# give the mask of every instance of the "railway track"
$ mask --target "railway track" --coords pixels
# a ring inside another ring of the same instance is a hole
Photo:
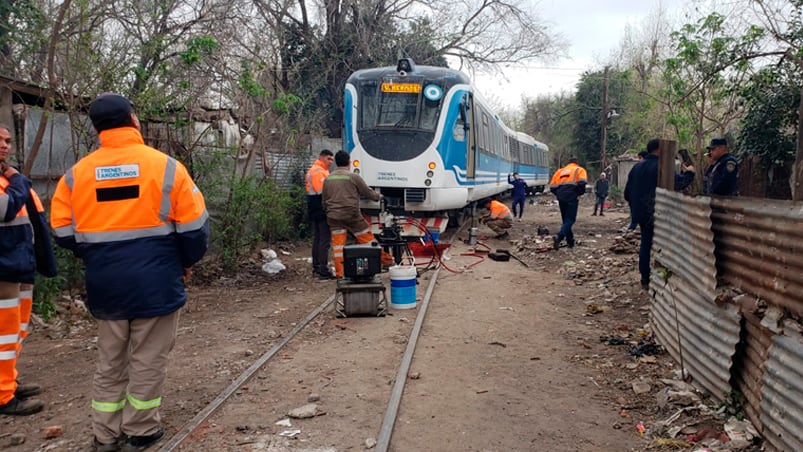
[[[312,353],[304,343],[293,350],[289,350],[291,342],[298,341],[310,324],[321,315],[333,315],[332,308],[336,296],[332,294],[318,304],[285,335],[241,373],[221,392],[189,421],[167,440],[160,444],[160,451],[165,452],[180,450],[204,450],[211,445],[204,445],[206,433],[215,426],[226,422],[216,421],[226,409],[227,405],[234,403],[239,405],[238,412],[248,411],[247,405],[252,403],[254,412],[260,411],[261,402],[257,400],[245,401],[241,400],[243,391],[254,377],[262,373],[268,373],[279,357],[284,363],[297,353]],[[375,437],[375,451],[389,451],[394,428],[401,404],[405,385],[429,303],[442,268],[437,259],[433,259],[430,263],[425,292],[416,310],[392,313],[384,321],[389,322],[391,318],[407,319],[407,314],[416,313],[412,327],[406,340],[406,347],[397,362],[395,375],[392,379],[392,387],[382,410],[376,403],[371,406],[371,410],[376,411],[368,416],[374,418],[383,417],[379,430],[367,435],[368,438]],[[250,443],[240,440],[226,446],[231,450],[236,450]],[[377,319],[360,318],[361,327],[373,322],[375,328]],[[450,243],[457,234],[442,237],[442,242]],[[238,425],[235,430],[246,430],[250,428]],[[269,430],[263,424],[258,430]],[[256,446],[252,446],[253,450],[263,450]],[[367,439],[366,444],[371,445],[371,440]],[[272,380],[271,376],[264,379]],[[382,379],[387,376],[377,376]]]

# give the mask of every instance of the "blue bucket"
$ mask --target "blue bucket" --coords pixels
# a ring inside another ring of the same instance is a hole
[[[390,307],[397,309],[411,309],[416,307],[416,280],[417,274],[415,266],[397,266],[390,267],[389,272],[390,276],[391,296],[391,300]]]

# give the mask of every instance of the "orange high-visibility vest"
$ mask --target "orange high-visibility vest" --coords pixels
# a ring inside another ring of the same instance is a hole
[[[322,193],[324,181],[329,175],[329,169],[324,163],[319,160],[316,160],[306,174],[306,191],[307,195],[319,195]]]
[[[490,219],[501,219],[511,217],[511,212],[509,208],[504,204],[496,200],[492,200],[490,204]]]

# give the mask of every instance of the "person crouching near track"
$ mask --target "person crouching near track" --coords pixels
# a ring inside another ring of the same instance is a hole
[[[375,201],[381,201],[382,195],[369,187],[359,175],[349,171],[350,161],[350,153],[340,150],[335,155],[335,163],[338,168],[325,179],[322,192],[322,199],[328,225],[331,231],[331,243],[336,274],[337,279],[344,278],[344,249],[348,233],[352,234],[358,243],[362,244],[374,242],[375,238],[359,207],[360,195]],[[393,259],[389,253],[382,251],[382,266],[388,266],[393,264]]]
[[[157,442],[164,434],[159,411],[162,398],[169,354],[175,343],[179,309],[187,302],[184,281],[189,277],[192,267],[208,251],[209,219],[204,198],[183,164],[164,153],[145,145],[140,129],[140,123],[129,100],[117,94],[103,93],[90,104],[89,116],[99,136],[100,146],[79,161],[59,180],[52,200],[51,221],[57,243],[84,260],[88,309],[98,322],[98,357],[92,392],[91,413],[94,436],[92,450],[104,452],[144,450]]]
[[[483,202],[483,208],[488,209],[489,213],[480,218],[480,222],[485,224],[497,234],[495,238],[502,239],[509,236],[508,230],[513,226],[513,218],[510,209],[503,203],[495,199],[490,199]]]

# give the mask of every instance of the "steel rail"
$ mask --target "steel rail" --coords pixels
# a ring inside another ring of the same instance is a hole
[[[387,452],[397,417],[407,377],[420,333],[426,314],[440,271],[443,267],[439,260],[437,267],[431,278],[425,294],[422,300],[421,308],[418,314],[397,374],[392,391],[390,400],[377,439],[377,443],[374,449],[375,452]],[[467,223],[464,223],[450,238],[449,242],[453,241],[465,227]]]
[[[432,276],[425,295],[422,301],[421,309],[417,317],[400,367],[396,377],[390,399],[377,440],[377,444],[374,450],[376,452],[386,452],[388,449],[405,385],[419,335],[432,293],[439,274],[441,269],[440,264]]]
[[[335,299],[336,295],[331,295],[302,321],[293,328],[290,333],[259,358],[209,404],[191,420],[175,435],[165,444],[158,450],[161,452],[169,452],[174,450],[193,432],[206,420],[233,394],[239,389],[266,363],[273,357],[310,322],[332,303]]]

